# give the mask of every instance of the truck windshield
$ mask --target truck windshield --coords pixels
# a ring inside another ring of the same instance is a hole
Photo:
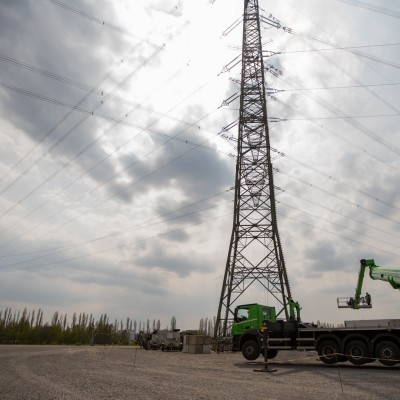
[[[248,319],[249,315],[249,310],[247,309],[239,309],[237,310],[236,321],[238,322],[243,321]]]
[[[263,308],[263,315],[264,319],[269,319],[266,317],[269,317],[270,313],[270,309],[268,308]]]

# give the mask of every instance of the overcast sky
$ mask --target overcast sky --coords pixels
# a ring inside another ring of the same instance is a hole
[[[220,107],[223,101],[239,91],[240,65],[228,68],[241,51],[242,24],[235,26],[243,12],[243,0],[101,0],[0,0],[0,310],[42,309],[49,320],[54,312],[106,314],[112,319],[159,319],[164,328],[175,315],[178,329],[197,329],[200,318],[216,316],[232,227],[235,141],[222,139],[220,131],[238,119],[238,103]],[[302,305],[303,320],[338,322],[350,319],[398,317],[399,294],[386,283],[366,278],[364,289],[372,294],[373,310],[337,310],[336,297],[354,295],[360,258],[373,258],[380,266],[400,268],[400,143],[399,132],[400,62],[399,5],[394,1],[312,0],[259,0],[263,15],[280,21],[280,30],[264,24],[262,30],[264,49],[275,54],[264,61],[280,73],[265,73],[268,87],[280,91],[267,101],[272,147],[285,155],[274,160],[279,230],[293,296]],[[269,303],[268,294],[255,288],[247,294],[249,301]],[[234,126],[227,135],[236,137],[238,128]]]

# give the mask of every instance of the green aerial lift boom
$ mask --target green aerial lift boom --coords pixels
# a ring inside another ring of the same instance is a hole
[[[365,258],[360,261],[360,267],[356,290],[354,297],[338,298],[337,301],[339,308],[354,308],[352,309],[368,308],[372,308],[371,297],[367,292],[365,297],[361,297],[362,287],[366,268],[369,267],[369,274],[371,279],[389,282],[394,289],[400,289],[400,270],[392,269],[386,269],[376,265],[373,259],[366,260]]]

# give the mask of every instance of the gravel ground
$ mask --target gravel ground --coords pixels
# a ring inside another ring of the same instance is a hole
[[[15,400],[35,399],[39,400],[77,399],[81,400],[160,399],[264,399],[273,400],[290,399],[303,400],[316,399],[320,400],[333,399],[400,399],[398,382],[400,367],[388,368],[375,363],[360,367],[344,364],[329,366],[317,361],[315,352],[282,352],[268,366],[277,372],[255,372],[254,369],[265,369],[261,357],[258,363],[249,363],[238,353],[189,354],[178,352],[147,351],[139,348],[110,346],[22,346],[0,346],[0,399]]]

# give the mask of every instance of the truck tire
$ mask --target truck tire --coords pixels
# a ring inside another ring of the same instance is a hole
[[[319,357],[321,361],[327,364],[333,364],[338,362],[338,358],[337,354],[339,350],[338,344],[334,341],[330,340],[324,340],[318,345],[318,349],[317,349]]]
[[[392,366],[400,362],[400,351],[398,345],[391,341],[384,341],[379,343],[376,347],[375,353],[375,357],[377,358],[380,363],[386,366]]]
[[[252,361],[257,359],[258,358],[260,354],[260,350],[257,342],[253,340],[248,340],[243,344],[242,349],[242,353],[245,359]]]
[[[370,361],[370,355],[368,349],[368,348],[364,342],[357,340],[355,340],[350,342],[346,345],[345,352],[349,361],[353,364],[356,365],[362,365]]]

